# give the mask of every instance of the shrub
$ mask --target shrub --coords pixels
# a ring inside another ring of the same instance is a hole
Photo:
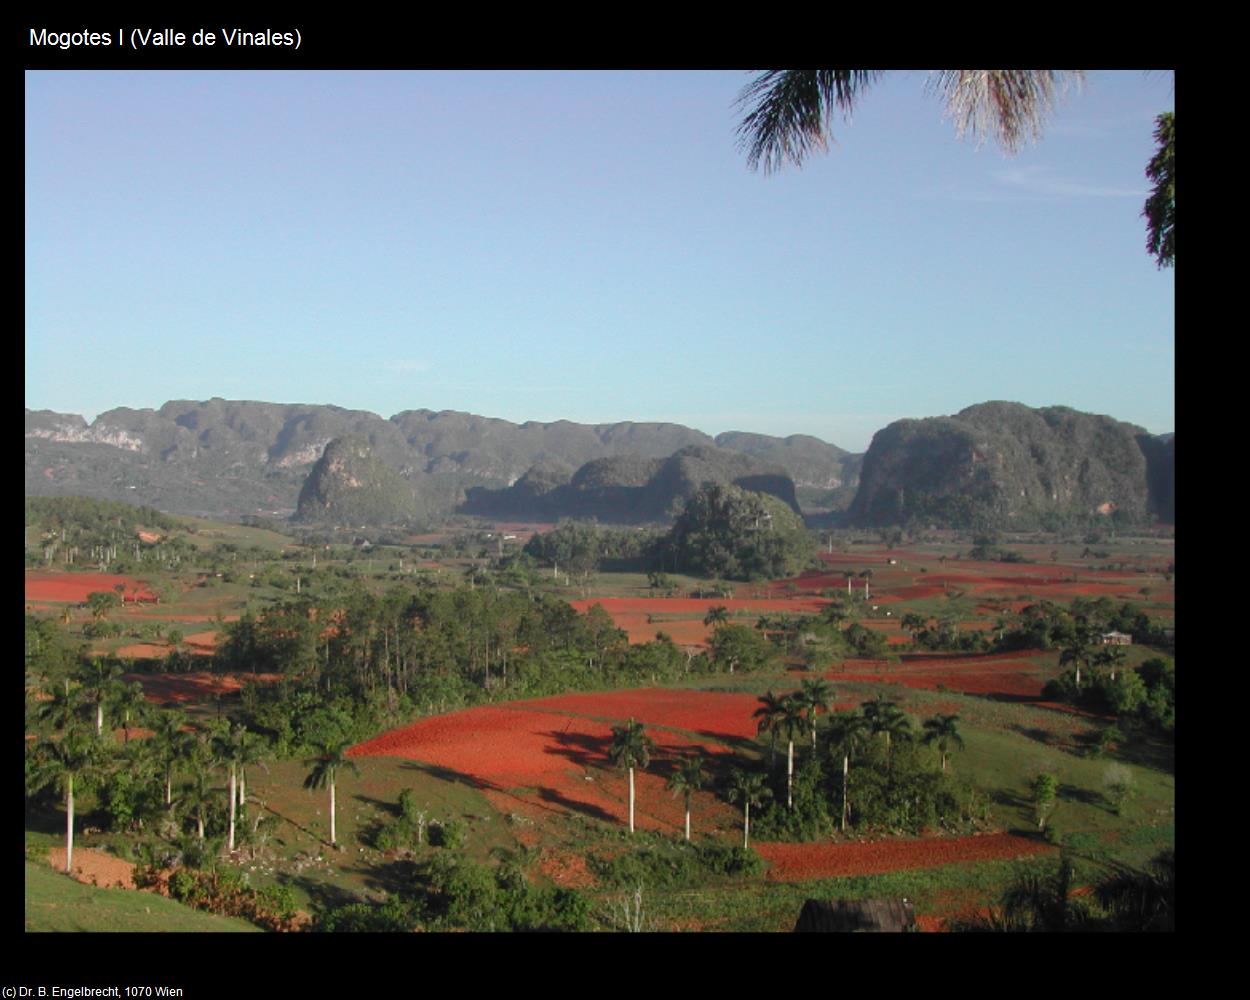
[[[466,845],[468,834],[468,828],[464,822],[457,820],[451,820],[441,823],[430,823],[430,835],[431,843],[453,851],[462,849]]]
[[[419,923],[415,904],[388,895],[387,901],[379,905],[366,903],[351,904],[330,910],[321,915],[317,924],[317,930],[327,932],[367,932],[380,933],[413,931]]]
[[[1134,793],[1134,781],[1132,773],[1126,766],[1119,764],[1111,764],[1105,770],[1103,776],[1104,795],[1114,811],[1117,815],[1121,814],[1125,806]]]

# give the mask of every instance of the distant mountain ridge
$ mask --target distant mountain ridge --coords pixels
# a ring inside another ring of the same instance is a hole
[[[294,511],[310,470],[332,440],[350,436],[366,441],[372,457],[388,466],[410,485],[421,511],[445,514],[464,502],[470,488],[502,489],[513,485],[537,465],[572,470],[605,458],[665,459],[690,446],[715,448],[719,439],[680,424],[624,422],[592,425],[564,421],[515,423],[456,411],[407,410],[385,419],[373,413],[327,405],[281,404],[215,398],[205,401],[169,401],[156,410],[119,408],[102,413],[90,425],[79,415],[26,410],[26,495],[78,495],[148,504],[165,511],[231,518],[251,514],[287,515]],[[816,439],[770,438],[764,435],[742,435],[750,440],[750,453],[780,467],[797,483],[828,483],[858,457]],[[767,455],[772,441],[778,457]]]
[[[207,401],[170,401],[157,410],[114,408],[88,424],[81,416],[26,409],[26,496],[78,495],[148,505],[163,511],[229,519],[251,514],[290,515],[331,441],[352,439],[359,460],[395,502],[399,482],[413,505],[383,503],[393,517],[411,508],[417,517],[435,518],[456,511],[641,520],[667,518],[675,500],[706,479],[773,494],[809,512],[845,510],[845,521],[867,527],[909,523],[954,526],[1047,527],[1103,516],[1131,525],[1155,518],[1174,523],[1175,435],[1153,435],[1134,425],[1064,407],[1033,408],[1010,402],[981,403],[949,416],[896,421],[876,434],[866,455],[856,455],[807,435],[773,436],[731,431],[716,437],[673,423],[578,424],[568,421],[515,423],[456,411],[407,410],[390,418],[329,405],[277,404],[215,398]],[[312,489],[305,499],[304,517],[342,505],[345,494]]]

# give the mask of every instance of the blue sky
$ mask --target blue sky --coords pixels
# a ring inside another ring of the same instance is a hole
[[[836,119],[831,150],[769,176],[750,171],[735,142],[735,98],[752,74],[737,71],[513,72],[29,72],[26,77],[25,406],[93,416],[115,406],[158,407],[167,400],[221,398],[333,404],[388,416],[406,409],[460,410],[513,420],[675,421],[706,430],[810,435],[862,452],[875,432],[897,418],[943,415],[991,399],[1076,407],[1165,432],[1174,429],[1174,277],[1146,256],[1143,209],[1154,116],[1174,106],[1171,74],[1100,70],[1061,103],[1042,140],[1013,157],[957,137],[920,71],[890,74],[865,95],[851,123]]]

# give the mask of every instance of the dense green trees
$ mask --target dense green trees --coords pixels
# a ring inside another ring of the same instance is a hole
[[[737,580],[773,579],[798,574],[815,552],[815,543],[804,527],[801,518],[782,501],[770,495],[745,491],[737,487],[706,484],[689,498],[669,533],[659,544],[661,565],[701,576]]]

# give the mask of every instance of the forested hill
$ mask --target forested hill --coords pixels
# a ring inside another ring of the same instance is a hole
[[[293,513],[308,475],[331,440],[351,436],[367,442],[371,456],[405,480],[416,498],[419,513],[446,514],[463,502],[470,487],[501,489],[514,484],[536,467],[572,472],[595,460],[618,458],[628,462],[667,458],[690,445],[715,449],[718,440],[741,437],[744,446],[724,445],[727,450],[746,452],[781,470],[828,507],[828,492],[853,484],[855,456],[811,437],[780,438],[735,432],[718,438],[679,424],[626,422],[592,425],[564,421],[515,423],[456,411],[408,410],[386,419],[372,413],[326,405],[283,404],[215,399],[204,401],[171,401],[156,410],[119,408],[101,414],[90,425],[78,415],[26,410],[26,496],[83,496],[149,505],[164,511],[228,518],[257,513],[284,515]]]
[[[848,514],[855,524],[866,525],[919,523],[963,527],[984,526],[1030,528],[1063,527],[1101,514],[1120,524],[1142,524],[1153,518],[1174,521],[1174,441],[1170,435],[1156,437],[1137,426],[1064,407],[1033,409],[1017,403],[991,402],[970,407],[952,416],[897,421],[876,434],[862,462],[860,485]]]
[[[519,519],[556,520],[563,518],[597,518],[605,521],[643,523],[669,520],[703,484],[732,485],[777,497],[797,513],[799,509],[794,483],[784,468],[740,452],[698,445],[684,448],[665,459],[647,459],[636,456],[622,456],[593,460],[572,473],[546,462],[535,466],[511,487],[503,490],[471,489],[461,512]]]

